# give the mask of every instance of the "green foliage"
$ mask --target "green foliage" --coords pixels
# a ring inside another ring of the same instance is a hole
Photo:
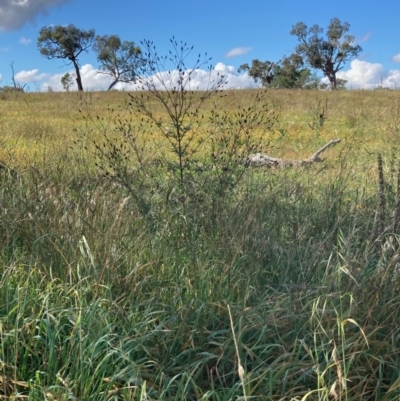
[[[61,83],[65,91],[66,90],[68,92],[73,83],[73,77],[68,73],[65,73],[61,79]]]
[[[135,82],[137,76],[137,72],[146,62],[142,54],[140,47],[135,45],[134,41],[126,41],[122,42],[118,35],[106,36],[97,36],[93,47],[101,66],[101,72],[108,75],[112,76],[113,80],[107,89],[110,90],[119,82],[127,82],[125,83]]]
[[[252,61],[251,68],[248,64],[244,64],[239,67],[238,72],[247,71],[250,77],[252,77],[256,83],[261,83],[262,87],[283,88],[301,88],[308,89],[315,88],[319,80],[317,76],[312,74],[308,68],[304,68],[304,63],[302,58],[297,54],[293,54],[288,57],[285,57],[277,63],[267,61],[263,62],[256,59]]]
[[[311,75],[310,69],[304,68],[304,63],[302,58],[298,54],[293,54],[288,57],[284,57],[276,69],[275,77],[272,85],[278,86],[284,88],[308,88],[309,82]]]
[[[296,52],[303,57],[310,67],[321,70],[329,80],[332,89],[337,89],[336,73],[343,68],[345,63],[358,56],[362,49],[360,45],[354,45],[355,37],[347,34],[351,26],[346,22],[342,23],[338,18],[333,18],[328,27],[326,35],[326,39],[322,36],[323,30],[320,26],[316,24],[309,28],[302,21],[293,26],[290,34],[296,36],[300,43],[296,48]]]
[[[147,64],[142,66],[138,82],[144,91],[129,95],[127,106],[129,117],[123,117],[111,109],[107,119],[94,118],[88,113],[83,116],[93,127],[83,134],[84,144],[95,157],[97,167],[112,182],[124,188],[134,201],[138,212],[149,224],[151,230],[155,229],[158,221],[166,220],[165,213],[176,213],[178,221],[186,221],[184,225],[179,224],[171,230],[173,239],[181,231],[185,233],[179,240],[180,246],[192,249],[204,229],[212,235],[212,221],[204,221],[205,216],[218,218],[218,210],[235,199],[235,189],[240,183],[246,171],[246,166],[241,161],[250,154],[263,148],[261,141],[267,135],[272,132],[276,119],[265,92],[256,93],[252,99],[233,113],[219,111],[214,102],[225,96],[222,90],[226,78],[209,67],[209,58],[199,56],[193,68],[188,69],[184,63],[193,49],[172,39],[172,50],[168,56],[159,56],[151,42],[143,42]],[[200,92],[192,87],[192,76],[197,69],[205,66],[209,71],[210,81],[207,89]],[[175,67],[166,72],[164,63],[170,63]],[[154,190],[155,186],[158,190],[155,197]]]
[[[347,175],[345,167],[315,184],[315,170],[297,171],[279,170],[266,174],[260,170],[250,171],[236,192],[235,202],[219,202],[216,217],[212,210],[202,207],[198,211],[198,228],[187,221],[188,214],[171,207],[150,231],[129,197],[124,199],[124,189],[92,176],[82,158],[82,166],[70,165],[70,170],[54,165],[0,183],[2,204],[8,212],[1,214],[1,265],[0,285],[2,395],[35,399],[105,399],[113,399],[196,400],[213,398],[227,401],[244,396],[279,400],[311,396],[316,393],[326,400],[334,393],[352,401],[368,397],[398,400],[398,323],[400,306],[394,258],[386,251],[375,248],[369,238],[374,228],[374,199],[348,188],[355,177]],[[164,196],[158,187],[150,185],[155,198]],[[192,247],[183,245],[192,236]],[[238,359],[245,370],[239,374]],[[387,199],[395,203],[391,192]]]
[[[274,78],[274,71],[277,65],[276,63],[268,61],[262,62],[258,59],[254,59],[251,66],[244,64],[239,67],[238,72],[247,71],[250,77],[252,77],[256,83],[260,83],[264,87],[266,87],[272,83]]]
[[[304,77],[304,82],[303,89],[319,89],[320,87],[320,83],[321,79],[320,77],[316,71],[312,72],[311,72],[307,69],[302,73]]]
[[[339,78],[336,81],[336,87],[338,90],[342,90],[346,89],[346,86],[345,86],[347,82],[347,80]]]
[[[75,70],[77,83],[79,91],[83,91],[83,87],[79,67],[78,58],[82,52],[87,52],[94,40],[95,32],[93,29],[86,31],[78,28],[71,24],[67,26],[60,25],[48,27],[44,27],[40,30],[37,42],[38,48],[41,54],[48,59],[52,59],[56,58],[69,60],[74,66]]]

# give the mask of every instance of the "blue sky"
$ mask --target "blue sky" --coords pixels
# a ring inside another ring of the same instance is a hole
[[[245,74],[237,74],[237,68],[244,63],[251,63],[252,59],[276,61],[293,52],[298,41],[289,33],[294,23],[301,21],[310,26],[316,23],[325,29],[334,16],[351,24],[350,32],[363,49],[358,59],[348,63],[338,76],[347,79],[349,88],[372,88],[381,85],[400,88],[400,2],[389,0],[374,1],[340,0],[333,2],[309,0],[302,2],[291,0],[282,1],[254,0],[239,1],[217,0],[188,1],[172,0],[0,0],[0,86],[11,84],[11,63],[13,63],[17,80],[31,90],[45,90],[49,85],[55,90],[62,90],[60,80],[62,75],[74,70],[61,60],[48,60],[40,55],[36,45],[39,29],[44,26],[73,24],[82,29],[95,29],[97,34],[117,34],[124,40],[134,40],[138,45],[143,38],[154,42],[160,55],[167,54],[170,47],[169,39],[173,36],[194,46],[193,57],[206,52],[212,59],[212,64],[227,75],[228,85],[237,88],[254,86],[253,81]],[[94,53],[90,52],[79,57],[84,87],[91,90],[106,89],[110,80],[105,76],[96,72],[98,65]],[[192,66],[189,58],[188,67]]]

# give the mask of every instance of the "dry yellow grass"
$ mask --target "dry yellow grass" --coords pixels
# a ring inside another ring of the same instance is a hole
[[[332,138],[342,138],[341,145],[329,151],[328,160],[335,160],[340,153],[345,151],[354,168],[368,176],[370,169],[375,174],[376,155],[381,152],[385,159],[397,154],[400,131],[400,93],[396,91],[389,92],[367,91],[345,91],[331,92],[311,91],[269,90],[268,95],[269,101],[280,118],[275,132],[259,132],[267,146],[268,153],[273,156],[296,159],[306,157]],[[11,94],[0,99],[0,124],[1,140],[0,159],[16,168],[64,157],[66,150],[72,146],[78,132],[84,130],[92,130],[95,136],[95,126],[88,126],[82,115],[89,113],[93,118],[100,117],[111,127],[115,117],[108,109],[112,109],[123,117],[128,115],[127,103],[129,99],[125,92],[108,92],[85,93],[81,96],[76,93],[39,93]],[[217,95],[204,106],[206,116],[212,108],[233,113],[240,107],[246,106],[251,103],[255,90],[226,91],[223,96]],[[327,108],[324,112],[326,119],[322,127],[313,130],[310,126],[327,104]],[[155,105],[155,110],[161,118],[168,119],[160,106]],[[155,132],[156,139],[159,133]]]

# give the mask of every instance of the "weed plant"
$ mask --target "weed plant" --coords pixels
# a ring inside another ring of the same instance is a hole
[[[94,93],[82,100],[73,93],[20,94],[0,101],[2,144],[0,179],[0,393],[3,399],[56,400],[350,400],[398,400],[400,396],[398,205],[397,161],[397,93],[349,92],[326,93],[302,91],[221,91],[217,85],[208,98],[186,85],[182,90],[150,88],[140,93]],[[343,144],[327,152],[327,161],[306,168],[248,169],[239,162],[247,152],[264,150],[273,156],[299,159],[308,156],[332,137],[341,137]],[[316,138],[308,125],[310,112],[327,98],[329,103],[329,116]],[[167,113],[164,105],[190,97],[190,107],[181,114]]]

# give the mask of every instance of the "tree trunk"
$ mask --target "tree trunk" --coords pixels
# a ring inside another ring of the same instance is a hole
[[[334,73],[333,72],[330,78],[331,80],[331,88],[332,90],[336,90],[337,88],[336,74]]]
[[[333,67],[333,65],[330,61],[330,63],[327,63],[322,70],[323,70],[324,75],[328,78],[331,85],[331,90],[335,90],[337,89],[336,72]]]
[[[108,91],[109,91],[118,83],[118,79],[115,79],[109,86],[107,90]]]
[[[72,61],[75,68],[76,76],[76,80],[78,88],[78,91],[83,92],[83,88],[82,81],[80,73],[79,66],[76,59],[72,60]]]

